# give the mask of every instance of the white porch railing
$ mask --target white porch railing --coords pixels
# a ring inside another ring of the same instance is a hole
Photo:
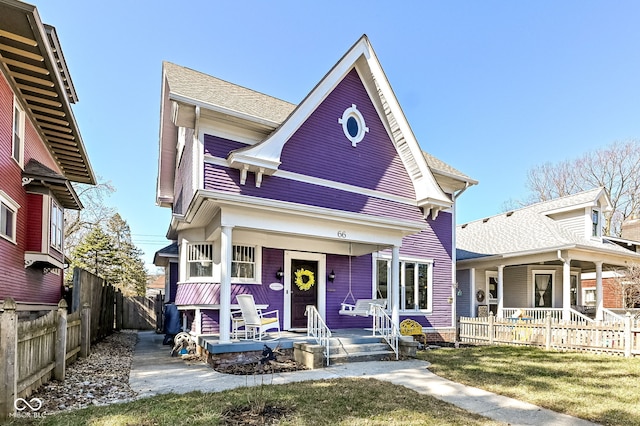
[[[544,322],[548,315],[553,320],[558,321],[558,322],[563,320],[563,308],[503,308],[503,318],[514,318],[518,317],[524,319],[534,322]],[[594,320],[579,312],[573,309],[570,309],[570,316],[569,321],[573,322],[588,323],[593,323]]]
[[[624,321],[624,317],[615,313],[612,311],[608,309],[604,308],[602,308],[602,321],[606,323],[621,323]]]
[[[378,305],[372,305],[373,321],[373,334],[379,333],[385,340],[393,350],[396,356],[397,361],[399,357],[398,341],[400,333],[397,327],[392,321],[391,317],[387,314],[382,306]]]
[[[315,339],[318,344],[324,347],[324,353],[327,366],[329,366],[330,360],[330,339],[332,335],[330,330],[322,318],[314,305],[307,305],[305,314],[307,317],[307,336]]]

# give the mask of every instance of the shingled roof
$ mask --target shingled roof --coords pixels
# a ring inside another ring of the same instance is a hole
[[[165,61],[163,65],[172,96],[179,95],[189,99],[196,100],[206,104],[227,110],[234,111],[240,114],[258,118],[277,124],[282,123],[296,107],[296,105],[220,79],[194,70]]]
[[[573,195],[531,205],[523,208],[458,226],[456,233],[457,258],[459,261],[495,255],[506,255],[522,253],[532,253],[559,249],[569,247],[582,247],[608,251],[627,255],[630,251],[606,240],[588,238],[572,231],[548,215],[555,212],[594,205],[604,192],[604,188],[596,188]]]

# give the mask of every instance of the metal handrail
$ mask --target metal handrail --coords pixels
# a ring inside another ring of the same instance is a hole
[[[379,305],[372,305],[373,319],[373,334],[379,333],[389,345],[396,355],[396,360],[400,359],[399,358],[398,339],[400,334],[397,326],[393,322],[390,316],[385,311],[383,307]]]
[[[327,367],[329,366],[330,360],[330,340],[332,335],[330,330],[322,318],[314,305],[307,305],[305,314],[307,317],[307,336],[315,339],[318,344],[324,347],[324,354],[326,358]]]

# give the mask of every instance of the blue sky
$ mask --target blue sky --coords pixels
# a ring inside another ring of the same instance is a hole
[[[363,33],[367,34],[422,148],[480,182],[461,195],[456,222],[463,223],[502,212],[504,201],[526,197],[526,171],[539,164],[574,158],[586,152],[640,137],[640,2],[630,1],[317,1],[107,1],[66,0],[36,2],[42,21],[55,26],[80,100],[73,108],[95,173],[118,188],[107,202],[116,208],[131,227],[135,243],[145,252],[145,262],[150,263],[156,250],[163,248],[171,211],[155,206],[158,148],[161,64],[164,59],[297,104]]]

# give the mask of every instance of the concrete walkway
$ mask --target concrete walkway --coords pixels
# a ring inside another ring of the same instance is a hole
[[[361,362],[344,365],[331,366],[325,369],[251,376],[230,375],[217,372],[207,365],[200,362],[188,363],[179,358],[169,356],[170,347],[162,345],[163,335],[145,331],[139,332],[130,374],[129,385],[141,398],[164,393],[184,393],[192,391],[215,392],[246,386],[353,377],[373,378],[404,386],[423,394],[427,394],[467,410],[509,425],[557,425],[570,426],[593,425],[593,423],[555,412],[524,402],[446,380],[430,372],[427,368],[429,364],[425,361],[413,360],[392,362],[388,361]]]

